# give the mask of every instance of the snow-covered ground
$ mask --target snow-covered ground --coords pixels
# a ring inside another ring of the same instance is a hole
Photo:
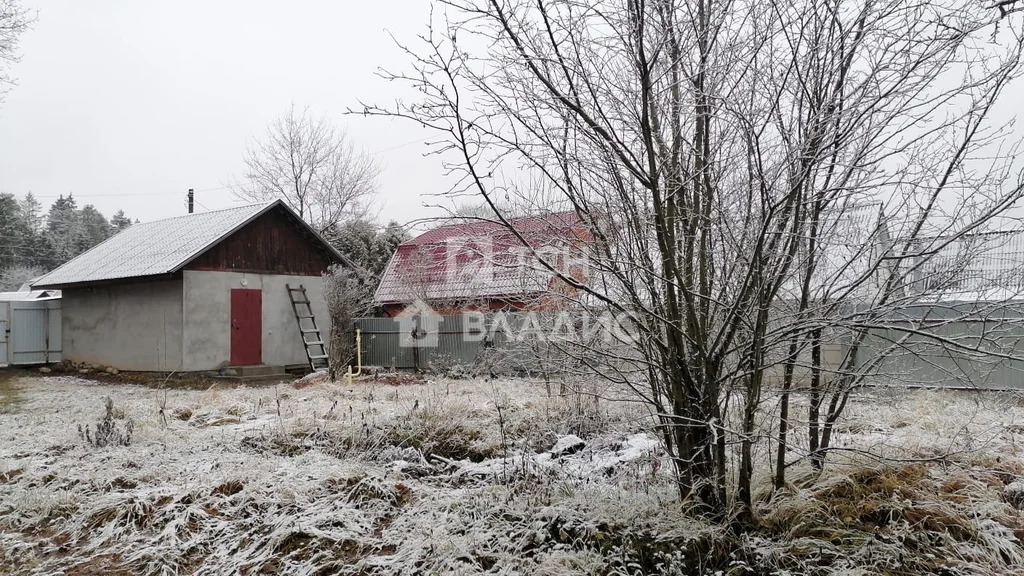
[[[220,384],[201,390],[100,383],[68,376],[36,376],[27,372],[0,372],[0,573],[25,574],[518,574],[779,573],[908,573],[910,566],[943,566],[947,573],[1009,573],[1024,560],[1024,524],[1016,507],[1024,504],[1024,405],[1018,397],[933,391],[869,391],[859,395],[841,424],[829,471],[813,483],[800,463],[792,467],[792,488],[773,497],[762,487],[761,513],[765,531],[737,536],[729,528],[693,520],[683,512],[671,481],[671,469],[641,403],[559,392],[559,385],[523,379],[429,381],[391,385],[367,377],[350,386],[314,377],[286,384],[242,386]],[[924,536],[953,557],[898,557],[903,554],[927,555]]]

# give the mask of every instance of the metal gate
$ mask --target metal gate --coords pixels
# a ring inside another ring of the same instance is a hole
[[[0,366],[7,366],[9,362],[8,347],[9,321],[9,304],[6,302],[0,302]]]
[[[50,292],[40,291],[7,293],[0,294],[0,366],[41,364],[61,361],[61,297]]]
[[[54,362],[61,360],[60,331],[60,300],[42,302],[10,302],[11,333],[8,339],[10,363],[15,365],[38,364]]]

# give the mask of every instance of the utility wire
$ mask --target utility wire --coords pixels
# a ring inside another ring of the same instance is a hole
[[[32,193],[34,198],[48,198],[75,197],[76,200],[82,198],[121,197],[150,197],[163,196],[182,193],[176,189],[175,191],[146,192],[124,193],[110,193],[70,192],[66,194],[40,194]],[[210,192],[231,189],[231,185],[220,186],[198,189],[194,189],[194,192]]]

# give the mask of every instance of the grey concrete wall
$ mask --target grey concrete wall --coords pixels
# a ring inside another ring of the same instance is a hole
[[[300,335],[285,285],[304,285],[312,303],[312,308],[322,335],[326,338],[329,332],[329,318],[322,291],[323,279],[319,277],[254,274],[230,272],[184,271],[184,322],[184,364],[187,370],[213,370],[228,366],[230,362],[230,290],[242,288],[262,290],[262,358],[264,364],[276,366],[307,363],[307,359],[301,343]]]
[[[154,371],[182,370],[182,280],[163,280],[157,281],[64,290],[62,301],[62,336],[63,356],[65,360],[110,366],[125,370]]]

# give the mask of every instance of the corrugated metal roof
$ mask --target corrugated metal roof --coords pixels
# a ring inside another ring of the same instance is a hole
[[[947,236],[922,237],[910,243],[906,257],[898,265],[909,272],[908,283],[909,294],[924,301],[999,301],[1024,296],[1024,229],[966,234],[955,238]],[[900,251],[907,247],[907,240],[889,237],[888,221],[880,210],[881,205],[876,203],[850,206],[824,214],[818,242],[817,260],[811,283],[816,297],[844,295],[851,290],[854,297],[871,297],[881,290],[882,272],[876,269],[884,252],[892,250]],[[783,291],[798,295],[801,267],[795,267],[796,277],[783,286]]]
[[[1016,230],[967,234],[955,239],[936,237],[919,239],[911,248],[911,252],[921,254],[913,258],[917,264],[911,275],[913,289],[931,299],[966,301],[996,301],[1020,297],[1024,292],[1024,231]]]
[[[33,287],[46,287],[168,274],[180,269],[207,249],[257,217],[278,205],[291,212],[279,199],[271,202],[202,213],[197,213],[151,222],[134,224],[33,282]]]
[[[511,234],[501,222],[485,219],[469,219],[468,221],[442,225],[427,231],[403,243],[402,246],[436,245],[453,238],[470,238],[489,237],[498,234]],[[509,222],[516,231],[525,236],[537,234],[547,237],[554,231],[562,232],[579,227],[581,222],[577,213],[569,211],[513,218]]]
[[[883,216],[881,203],[841,205],[825,211],[820,216],[818,235],[816,239],[815,266],[811,278],[811,287],[814,298],[831,298],[849,293],[855,298],[870,298],[876,293],[878,276],[873,272],[888,240],[886,222]],[[804,270],[803,263],[793,269],[796,274],[795,287],[801,286]],[[800,253],[800,259],[806,258],[808,254]],[[794,292],[799,295],[799,287]]]
[[[0,302],[11,301],[41,301],[59,299],[61,298],[61,290],[48,289],[50,290],[24,290],[12,292],[0,292]]]
[[[514,296],[547,291],[554,275],[539,265],[515,236],[501,223],[490,221],[472,221],[441,226],[426,232],[400,245],[389,263],[375,294],[375,301],[382,303],[410,302],[418,298],[425,300],[457,300]],[[558,266],[565,270],[572,264],[565,262],[565,255],[580,249],[579,239],[572,231],[581,229],[581,222],[575,213],[561,212],[537,216],[521,217],[509,221],[513,228],[522,235],[533,249],[542,252],[550,250],[549,261],[558,259]]]

